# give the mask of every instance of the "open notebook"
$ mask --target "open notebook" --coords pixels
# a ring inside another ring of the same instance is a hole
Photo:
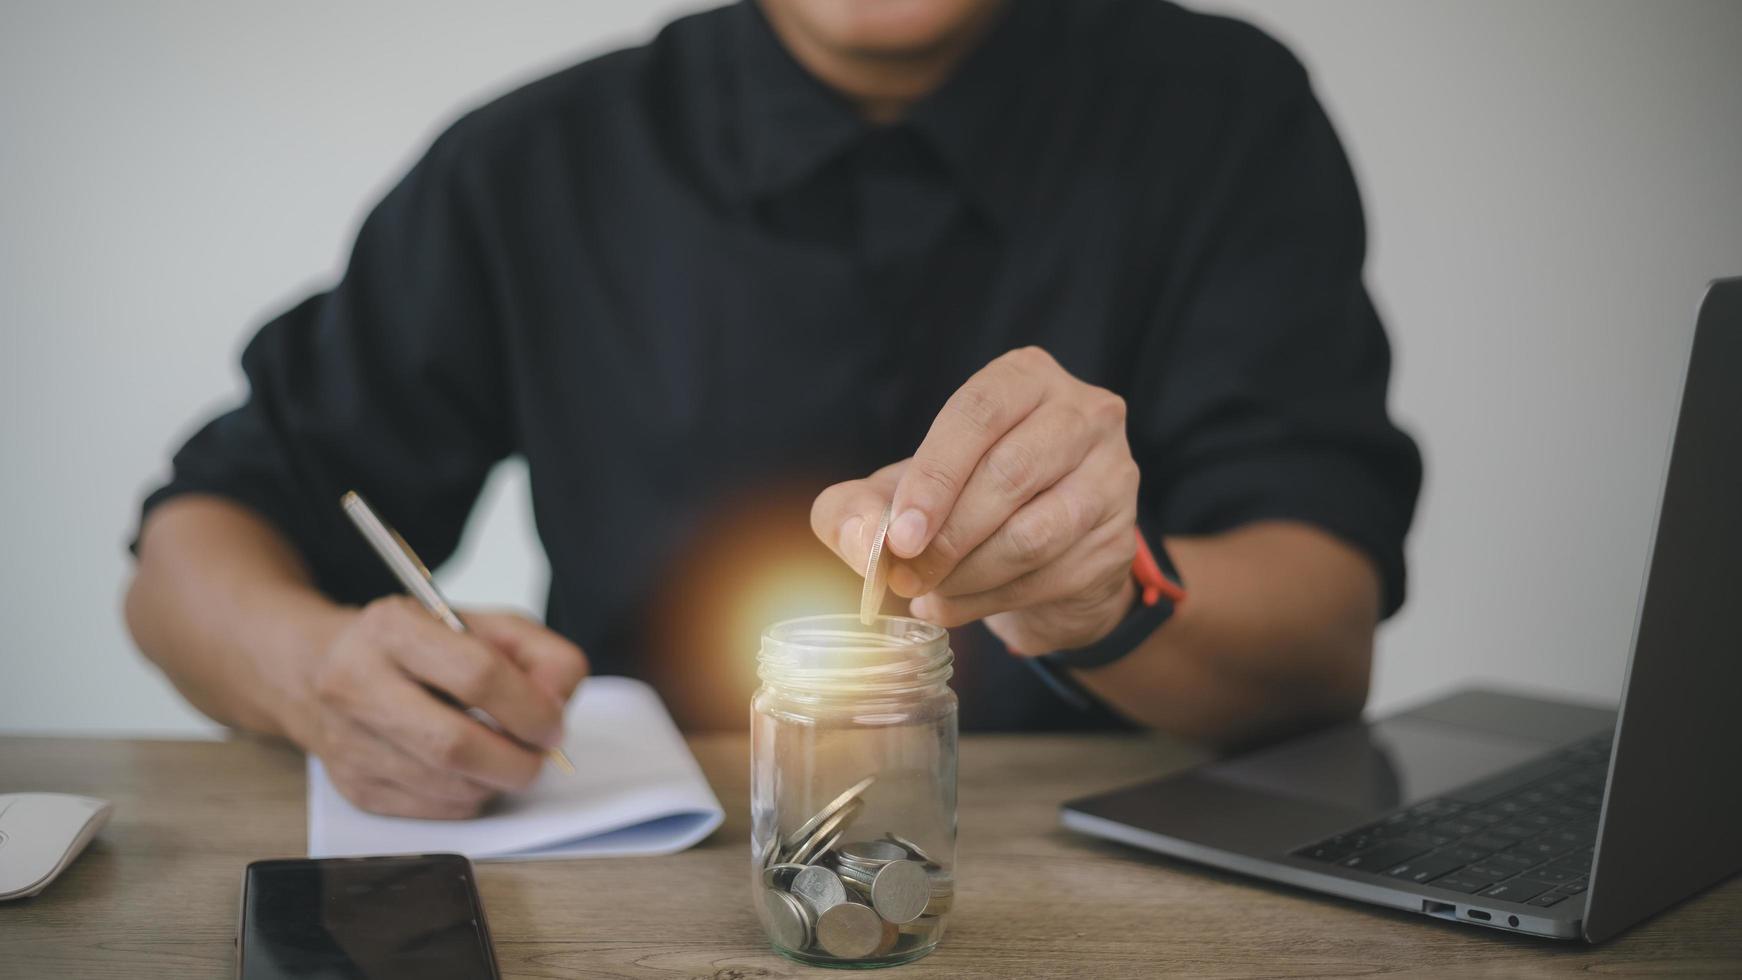
[[[531,789],[500,798],[478,818],[462,821],[423,820],[375,816],[353,807],[330,782],[318,758],[308,760],[309,857],[455,851],[482,860],[666,854],[688,848],[708,836],[723,820],[723,810],[656,693],[646,684],[628,677],[589,677],[568,706],[565,747],[578,769],[572,776],[548,766]]]

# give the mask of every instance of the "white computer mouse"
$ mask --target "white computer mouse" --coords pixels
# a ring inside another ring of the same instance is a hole
[[[0,793],[0,901],[31,896],[40,892],[77,857],[107,820],[113,808],[109,801],[75,795],[54,793]]]

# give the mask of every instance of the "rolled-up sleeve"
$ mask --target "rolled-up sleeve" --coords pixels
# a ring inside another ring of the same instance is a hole
[[[1223,170],[1200,201],[1176,289],[1169,290],[1149,336],[1131,403],[1133,449],[1143,470],[1142,508],[1145,525],[1162,534],[1208,534],[1264,519],[1293,519],[1320,527],[1370,555],[1382,580],[1384,615],[1398,610],[1405,596],[1404,544],[1423,475],[1419,451],[1387,414],[1391,349],[1362,279],[1365,242],[1362,208],[1347,159],[1300,66],[1278,50],[1278,67],[1259,89],[1265,104],[1251,111]]]
[[[279,528],[306,558],[321,588],[339,601],[360,602],[394,589],[392,581],[343,516],[338,500],[346,490],[357,489],[432,565],[450,556],[489,468],[514,448],[505,402],[501,346],[496,334],[486,264],[481,260],[465,159],[455,132],[450,130],[366,218],[340,284],[269,321],[247,344],[241,360],[249,391],[242,405],[207,422],[175,453],[170,479],[144,499],[143,514],[176,495],[215,494],[246,506]]]

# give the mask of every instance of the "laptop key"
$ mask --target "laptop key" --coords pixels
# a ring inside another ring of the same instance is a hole
[[[1469,862],[1446,850],[1430,852],[1404,862],[1386,872],[1388,876],[1420,883],[1424,883],[1464,866]]]
[[[1572,849],[1573,845],[1563,843],[1545,835],[1545,836],[1533,838],[1514,846],[1513,851],[1536,857],[1538,861],[1551,859],[1561,855]]]
[[[1296,855],[1314,860],[1330,862],[1338,860],[1348,855],[1352,850],[1345,845],[1326,842],[1302,848],[1294,852]]]
[[[1458,872],[1436,879],[1431,883],[1433,887],[1446,889],[1467,894],[1473,893],[1490,884],[1488,880],[1465,877],[1463,872]]]
[[[1497,900],[1522,903],[1554,887],[1553,883],[1521,877],[1511,879],[1491,886],[1481,893],[1482,897]]]
[[[1556,891],[1548,891],[1529,899],[1526,904],[1541,907],[1551,907],[1570,897],[1569,895]]]
[[[1556,890],[1570,895],[1582,893],[1587,889],[1588,883],[1586,879],[1581,878],[1574,881],[1570,881],[1559,886]]]
[[[1380,873],[1432,849],[1430,842],[1409,838],[1399,838],[1381,842],[1340,862],[1343,867]]]
[[[1531,872],[1531,877],[1541,880],[1559,884],[1571,881],[1582,877],[1584,873],[1580,870],[1574,870],[1558,869],[1551,866],[1544,866]]]
[[[1550,836],[1554,839],[1575,848],[1591,845],[1595,840],[1595,830],[1580,828],[1564,828],[1551,832]]]
[[[1525,853],[1511,851],[1504,851],[1491,856],[1482,863],[1492,866],[1511,869],[1513,873],[1533,867],[1541,861],[1537,858]]]
[[[1462,843],[1466,846],[1490,852],[1504,850],[1516,842],[1514,838],[1496,836],[1484,833],[1468,838]]]
[[[1522,869],[1509,867],[1500,867],[1488,864],[1473,864],[1464,868],[1457,873],[1457,877],[1481,881],[1484,885],[1493,883],[1517,874]]]
[[[1556,859],[1544,866],[1548,868],[1571,871],[1580,874],[1588,873],[1591,862],[1589,856],[1578,853],[1572,853]]]

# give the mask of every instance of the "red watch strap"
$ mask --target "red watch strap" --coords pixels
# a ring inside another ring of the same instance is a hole
[[[1137,547],[1132,564],[1132,573],[1140,588],[1141,600],[1145,606],[1155,606],[1163,596],[1177,606],[1187,598],[1184,590],[1164,574],[1141,530],[1134,529]]]

